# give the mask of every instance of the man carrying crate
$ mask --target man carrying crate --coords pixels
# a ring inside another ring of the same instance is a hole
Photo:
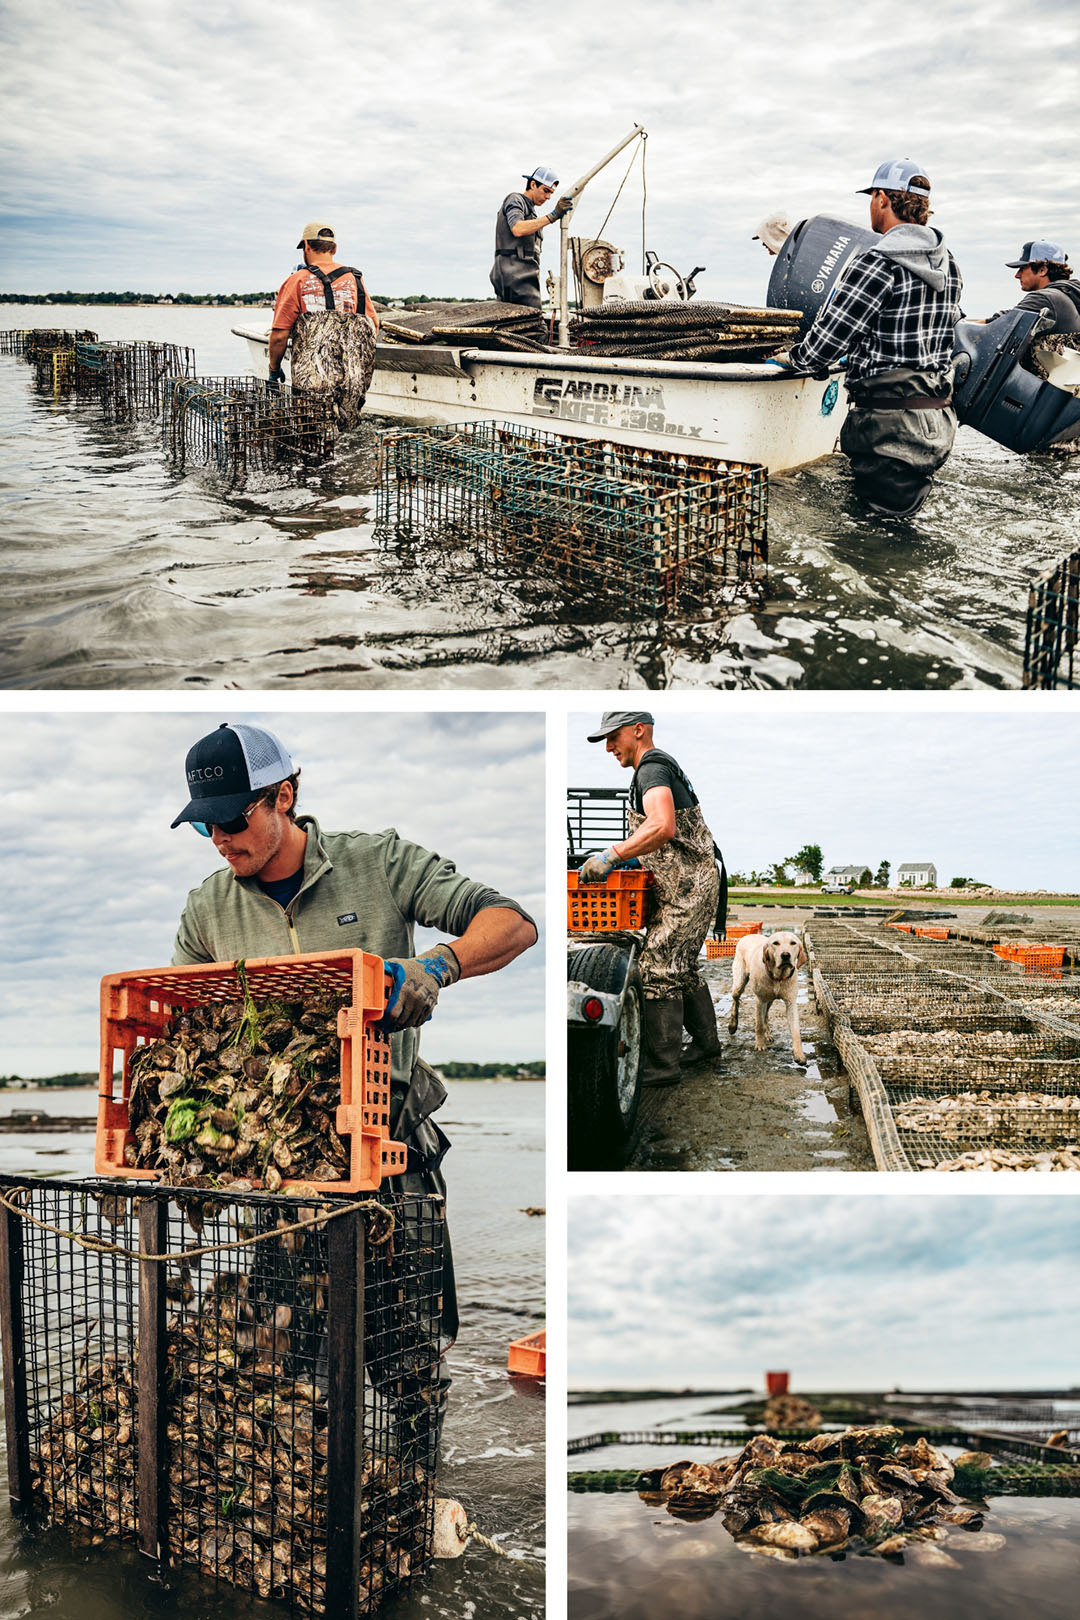
[[[188,896],[175,941],[173,966],[330,950],[360,949],[382,957],[398,985],[386,1010],[392,1028],[390,1133],[408,1147],[408,1167],[393,1183],[403,1193],[445,1195],[441,1163],[450,1143],[431,1117],[448,1095],[437,1075],[419,1056],[419,1027],[430,1018],[441,991],[459,980],[498,971],[537,941],[537,926],[516,902],[457,873],[452,862],[399,837],[396,831],[324,833],[313,816],[296,814],[299,771],[276,735],[256,725],[224,723],[189,749],[185,765],[190,800],[171,826],[187,822],[211,841],[229,869],[216,871]],[[452,1263],[447,1241],[442,1331],[451,1343],[458,1328]],[[446,930],[450,940],[414,955],[415,925]]]
[[[589,742],[603,741],[622,767],[633,769],[628,812],[631,836],[590,858],[579,870],[580,883],[602,883],[616,866],[635,859],[654,876],[654,907],[640,961],[644,989],[646,1050],[641,1082],[657,1087],[678,1084],[682,1066],[721,1055],[715,1012],[708,986],[700,977],[697,956],[722,903],[715,844],[690,782],[672,756],[653,746],[653,716],[646,712],[612,712],[604,715],[599,729],[588,737]],[[693,1040],[684,1057],[680,1049],[684,1024]]]

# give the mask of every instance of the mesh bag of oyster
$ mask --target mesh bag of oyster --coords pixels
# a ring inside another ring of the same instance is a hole
[[[388,991],[382,958],[355,950],[117,973],[101,983],[101,1057],[95,1170],[100,1174],[179,1184],[256,1187],[351,1192],[379,1187],[383,1179],[406,1169],[406,1148],[390,1139],[390,1038],[379,1027]]]
[[[14,1509],[33,1521],[64,1525],[96,1541],[131,1540],[161,1569],[186,1564],[244,1591],[285,1600],[298,1612],[339,1617],[370,1612],[384,1596],[424,1571],[432,1555],[444,1218],[442,1200],[386,1193],[343,1199],[164,1188],[149,1182],[60,1182],[0,1175],[0,1304],[10,1492]]]

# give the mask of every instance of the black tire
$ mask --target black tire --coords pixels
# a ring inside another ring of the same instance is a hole
[[[622,1168],[633,1132],[640,1100],[642,1055],[644,1048],[643,992],[640,974],[636,966],[630,967],[626,951],[611,945],[588,945],[568,955],[568,978],[600,991],[618,993],[626,986],[620,1026],[590,1029],[575,1025],[568,1032],[568,1162],[571,1170]]]

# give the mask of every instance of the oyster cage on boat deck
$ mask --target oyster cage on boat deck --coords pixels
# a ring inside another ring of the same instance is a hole
[[[370,1612],[383,1596],[423,1572],[432,1556],[444,1217],[441,1200],[383,1193],[354,1209],[352,1200],[179,1189],[105,1181],[60,1182],[2,1176],[0,1185],[0,1290],[9,1481],[14,1510],[39,1521],[78,1527],[91,1535],[132,1540],[159,1566],[188,1565],[244,1591],[285,1599],[301,1612],[338,1617]],[[264,1234],[266,1240],[222,1250],[216,1246]],[[317,1216],[328,1217],[295,1232],[281,1228]],[[138,1258],[168,1253],[168,1263]]]
[[[1080,549],[1065,557],[1030,587],[1026,627],[1023,680],[1024,687],[1051,690],[1059,687],[1071,690],[1080,683],[1080,666],[1075,658],[1080,628]]]
[[[672,611],[685,598],[754,599],[764,586],[767,560],[767,479],[763,467],[560,434],[516,424],[476,422],[429,427],[385,435],[381,447],[377,521],[386,540],[472,548],[481,563],[534,579],[538,574],[619,602],[631,613]]]
[[[162,424],[166,451],[181,470],[190,464],[215,469],[235,484],[242,484],[251,473],[272,473],[296,461],[314,465],[331,457],[339,430],[332,396],[313,392],[295,392],[287,386],[271,388],[265,380],[247,377],[198,378],[182,376],[165,380]]]

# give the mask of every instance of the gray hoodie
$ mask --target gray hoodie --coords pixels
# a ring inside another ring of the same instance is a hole
[[[872,250],[902,265],[936,292],[941,292],[945,286],[948,269],[948,252],[941,232],[935,228],[911,223],[903,223],[886,232]]]

